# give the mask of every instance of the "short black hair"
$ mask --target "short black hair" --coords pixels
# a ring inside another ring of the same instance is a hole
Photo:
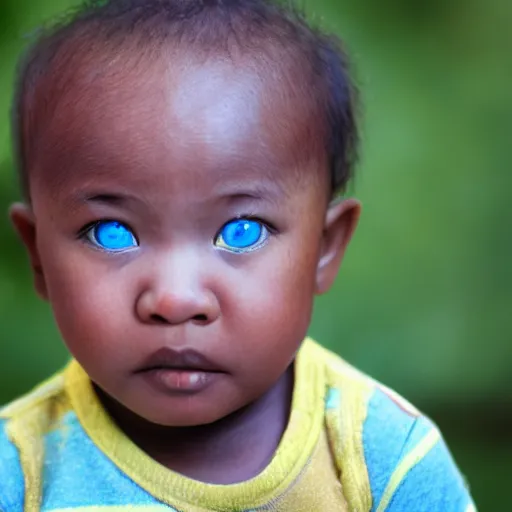
[[[299,59],[299,67],[314,78],[317,116],[326,140],[322,143],[329,168],[331,193],[333,197],[344,189],[353,175],[357,158],[358,132],[356,118],[356,90],[350,75],[347,57],[340,39],[311,26],[296,8],[271,0],[88,0],[49,28],[41,31],[20,61],[12,113],[14,150],[23,194],[26,200],[30,201],[27,154],[33,135],[33,111],[37,101],[37,92],[42,80],[52,76],[52,64],[63,54],[70,54],[64,64],[72,67],[75,48],[70,50],[71,41],[79,42],[79,48],[86,48],[107,42],[121,46],[128,41],[135,42],[135,48],[161,45],[172,42],[209,52],[228,49],[233,44],[244,50],[261,51],[261,46],[280,46],[291,51],[292,58]]]

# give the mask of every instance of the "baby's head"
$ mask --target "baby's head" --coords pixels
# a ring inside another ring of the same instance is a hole
[[[358,219],[359,207],[355,200],[331,201],[351,177],[357,141],[352,90],[345,59],[335,40],[311,30],[295,15],[265,0],[113,0],[90,6],[40,39],[22,65],[14,114],[14,135],[26,202],[11,207],[12,220],[29,252],[37,292],[50,302],[67,347],[100,389],[127,409],[152,422],[175,427],[211,423],[247,405],[273,388],[290,366],[309,326],[314,294],[325,292],[331,285]]]

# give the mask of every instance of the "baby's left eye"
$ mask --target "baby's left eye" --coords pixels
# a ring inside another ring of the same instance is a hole
[[[217,247],[231,252],[240,253],[252,251],[260,248],[267,241],[269,234],[268,228],[261,222],[251,219],[241,218],[227,222],[215,238],[215,244]]]

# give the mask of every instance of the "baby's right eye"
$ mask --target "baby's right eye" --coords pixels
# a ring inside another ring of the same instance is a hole
[[[121,222],[113,220],[106,220],[97,222],[86,230],[84,234],[88,241],[97,247],[108,252],[122,252],[139,246],[139,244],[131,229]]]

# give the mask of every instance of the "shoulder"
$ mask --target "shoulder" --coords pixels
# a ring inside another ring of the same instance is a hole
[[[0,417],[9,420],[17,420],[30,415],[34,412],[44,409],[51,403],[62,398],[64,391],[64,377],[63,373],[58,373],[42,383],[41,383],[31,391],[25,395],[0,408]]]
[[[7,428],[8,422],[6,419],[0,419],[0,512],[22,512],[24,496],[24,480],[18,451],[9,437]]]
[[[52,418],[58,415],[64,401],[63,394],[63,379],[60,374],[45,382],[23,397],[5,406],[0,409],[0,512],[22,512],[25,499],[25,481],[28,476],[27,472],[34,471],[34,475],[29,475],[37,479],[41,476],[35,473],[42,469],[37,465],[43,459],[44,443],[44,434],[51,428]]]
[[[313,351],[325,367],[328,388],[326,398],[326,419],[338,460],[338,467],[346,479],[345,486],[352,495],[368,494],[368,499],[360,501],[364,509],[374,512],[397,512],[413,510],[417,512],[468,512],[475,510],[464,480],[437,426],[404,398],[392,390],[356,369],[333,353],[315,344]]]
[[[407,405],[406,401],[383,386],[377,385],[368,402],[367,413],[363,428],[363,446],[375,512],[414,510],[418,512],[467,512],[475,510],[465,481],[456,464],[437,426],[429,418]]]

